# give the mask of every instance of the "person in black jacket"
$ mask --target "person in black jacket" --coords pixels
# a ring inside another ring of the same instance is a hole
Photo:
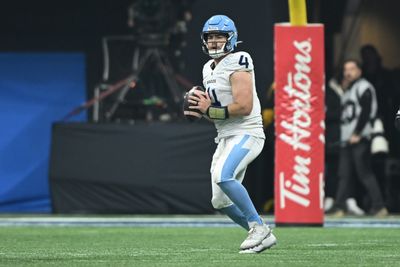
[[[377,100],[375,90],[372,84],[365,79],[361,77],[362,73],[360,64],[355,60],[346,60],[343,65],[343,75],[347,85],[344,89],[344,93],[341,99],[342,110],[341,117],[341,143],[339,165],[339,182],[335,200],[335,206],[331,214],[337,217],[343,216],[346,208],[346,200],[349,196],[349,190],[353,177],[354,170],[358,178],[366,190],[372,202],[370,214],[379,217],[387,216],[388,212],[385,206],[381,192],[375,176],[372,171],[371,166],[370,141],[373,128],[373,123],[377,113]]]

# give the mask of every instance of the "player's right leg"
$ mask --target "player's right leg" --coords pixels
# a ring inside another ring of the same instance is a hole
[[[247,191],[241,183],[248,164],[256,158],[262,150],[264,140],[246,135],[243,136],[237,136],[225,139],[225,144],[220,150],[219,157],[213,159],[214,164],[212,170],[212,177],[213,183],[217,183],[221,189],[226,195],[242,212],[246,218],[250,229],[248,236],[243,242],[240,247],[243,250],[253,248],[261,244],[271,233],[271,231],[268,226],[264,224],[257,212],[249,196]]]
[[[212,198],[211,202],[213,207],[229,217],[233,221],[248,231],[249,229],[248,223],[246,218],[241,210],[234,204],[232,202],[225,194],[217,184],[212,179],[211,183],[212,187]],[[217,148],[213,156],[210,172],[213,173],[216,166],[218,162],[223,155],[224,150],[225,146],[225,139],[222,139],[218,144]]]
[[[246,217],[240,209],[234,204],[231,201],[223,192],[218,185],[213,183],[212,185],[213,189],[213,194],[212,203],[214,208],[218,210],[227,215],[236,223],[245,229],[251,231],[251,235],[253,237],[255,225],[249,224]],[[271,247],[276,244],[276,238],[269,227],[264,224],[262,225],[269,228],[262,228],[266,229],[268,233],[264,239],[262,239],[261,244],[259,244],[247,249],[240,250],[240,253],[259,253]],[[250,229],[250,227],[254,228],[251,230]]]
[[[248,222],[247,221],[246,217],[240,209],[234,204],[232,202],[223,192],[216,183],[212,183],[212,188],[213,196],[211,202],[213,206],[215,209],[220,211],[224,214],[226,215],[233,221],[242,227],[247,230],[249,230]]]
[[[257,212],[250,198],[246,189],[238,181],[234,180],[226,181],[219,184],[220,187],[225,194],[230,198],[233,203],[235,203],[243,213],[248,223],[250,229],[247,237],[240,246],[240,249],[249,249],[261,244],[264,239],[267,238],[271,231],[268,226],[264,224]]]

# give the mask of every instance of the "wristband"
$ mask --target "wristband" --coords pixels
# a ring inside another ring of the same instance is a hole
[[[209,106],[209,107],[206,112],[206,115],[211,119],[220,120],[224,120],[228,118],[229,118],[228,107],[226,106],[221,107],[217,106]]]

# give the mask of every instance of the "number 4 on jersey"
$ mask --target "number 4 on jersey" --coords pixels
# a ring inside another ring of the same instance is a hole
[[[241,55],[241,56],[238,63],[240,64],[238,65],[245,65],[245,66],[247,69],[249,65],[248,61],[248,58],[243,55]]]

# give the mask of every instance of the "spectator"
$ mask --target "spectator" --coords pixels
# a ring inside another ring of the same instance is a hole
[[[338,179],[338,169],[340,146],[340,133],[341,101],[341,97],[343,94],[343,87],[348,86],[340,73],[340,76],[332,78],[329,82],[325,94],[326,109],[325,122],[326,126],[325,135],[326,144],[325,149],[325,193],[324,210],[329,213],[329,211],[333,208],[337,189]],[[350,183],[348,190],[349,194],[346,200],[346,208],[347,212],[353,215],[364,215],[364,211],[358,206],[355,198],[354,197],[354,185]]]
[[[355,60],[346,60],[343,65],[343,76],[345,84],[344,91],[341,101],[342,106],[341,121],[341,144],[339,160],[339,182],[335,200],[335,205],[330,214],[339,217],[343,216],[346,208],[346,200],[349,196],[349,186],[354,182],[353,177],[353,169],[356,173],[358,178],[366,190],[372,202],[370,214],[379,217],[387,216],[388,212],[384,204],[383,200],[376,178],[373,173],[370,164],[370,140],[372,133],[372,123],[376,116],[377,110],[377,102],[374,87],[365,79],[361,77],[362,71],[360,64]]]

